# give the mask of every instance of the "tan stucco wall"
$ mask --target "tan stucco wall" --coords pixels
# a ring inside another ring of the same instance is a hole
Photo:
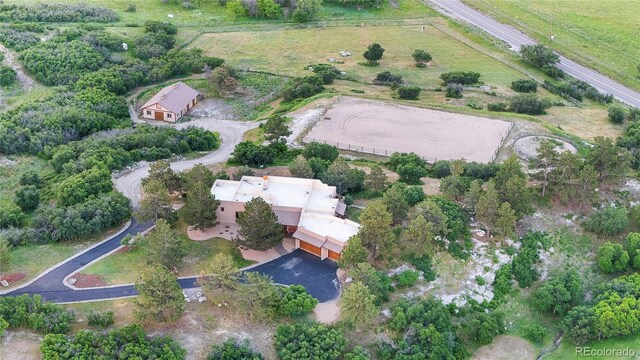
[[[227,201],[221,201],[220,205],[216,211],[217,219],[221,223],[236,223],[236,212],[240,212],[244,211],[244,203],[239,202]]]

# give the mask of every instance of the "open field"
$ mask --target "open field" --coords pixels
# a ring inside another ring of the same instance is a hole
[[[527,341],[521,338],[507,335],[498,335],[491,344],[479,348],[473,356],[471,360],[509,360],[513,359],[528,360],[532,360],[536,358],[536,349]]]
[[[251,32],[233,32],[204,34],[192,42],[189,46],[203,49],[207,54],[224,58],[233,66],[297,76],[310,74],[306,68],[308,64],[326,63],[328,58],[335,58],[344,61],[344,64],[334,64],[356,81],[370,83],[377,73],[387,70],[403,76],[410,84],[428,88],[440,87],[439,73],[456,70],[481,72],[482,76],[480,80],[490,85],[507,88],[510,83],[524,75],[510,67],[459,42],[432,26],[425,24],[426,28],[422,31],[422,25],[404,26],[370,26],[294,29]],[[379,66],[375,67],[359,65],[365,59],[361,56],[367,46],[374,42],[380,43],[386,50]],[[433,55],[433,60],[428,69],[416,67],[411,55],[414,49],[424,49]],[[349,57],[341,57],[339,51],[348,51],[353,54]]]
[[[431,162],[464,158],[469,161],[486,162],[492,161],[510,127],[510,122],[426,109],[402,106],[349,98],[343,98],[326,113],[325,119],[319,121],[305,138],[305,142],[316,141],[334,144],[339,143],[338,147],[343,148],[347,144],[357,151],[362,146],[364,152],[371,152],[373,148],[377,149],[376,153],[383,153],[386,149],[389,155],[393,152],[413,152],[424,157]]]
[[[548,45],[564,55],[586,66],[591,67],[637,90],[640,89],[640,72],[637,67],[640,63],[640,44],[637,39],[640,28],[640,19],[637,15],[638,4],[637,0],[621,0],[604,2],[597,0],[539,0],[535,1],[523,0],[462,0],[466,3],[507,24],[512,25],[541,42]],[[549,37],[554,36],[553,42]]]

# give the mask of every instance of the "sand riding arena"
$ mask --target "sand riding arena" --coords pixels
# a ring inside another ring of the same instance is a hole
[[[330,144],[342,149],[389,156],[394,152],[414,152],[429,161],[460,159],[485,163],[493,161],[498,151],[511,128],[511,122],[480,117],[359,99],[343,97],[315,125],[303,140],[307,142],[315,141]]]

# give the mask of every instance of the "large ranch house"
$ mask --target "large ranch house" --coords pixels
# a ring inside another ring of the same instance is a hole
[[[295,239],[295,247],[317,255],[322,259],[329,258],[335,260],[339,258],[343,248],[350,237],[358,233],[360,225],[352,221],[341,218],[346,208],[345,204],[339,201],[336,194],[336,188],[323,183],[319,180],[299,178],[268,176],[261,177],[249,176],[243,176],[240,181],[225,180],[217,179],[213,185],[211,192],[220,203],[217,213],[217,219],[223,224],[234,224],[238,213],[244,211],[244,204],[256,197],[260,197],[270,204],[284,230]]]
[[[144,104],[141,109],[143,118],[147,119],[163,121],[175,123],[186,114],[197,104],[200,93],[182,82],[179,82],[162,89]]]

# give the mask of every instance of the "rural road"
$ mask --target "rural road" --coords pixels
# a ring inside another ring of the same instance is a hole
[[[200,127],[212,131],[219,132],[221,139],[221,143],[220,148],[201,157],[194,159],[179,161],[171,163],[171,168],[175,171],[181,172],[190,169],[197,164],[210,165],[226,161],[229,157],[237,144],[242,141],[243,133],[258,126],[259,122],[248,122],[224,120],[216,120],[209,118],[205,119],[199,119],[188,122],[176,124],[175,128],[180,129],[192,126]],[[137,168],[132,171],[114,179],[116,189],[125,195],[131,200],[132,206],[137,207],[141,197],[141,180],[149,175],[149,164],[143,161],[139,163]]]
[[[458,0],[429,0],[429,3],[433,4],[436,9],[451,17],[467,22],[508,43],[513,51],[518,52],[522,45],[528,45],[537,44],[534,40],[513,27],[505,25],[486,15],[466,5]],[[579,64],[561,55],[560,56],[560,61],[557,66],[571,76],[577,79],[587,82],[603,93],[611,94],[620,101],[635,107],[640,108],[640,93],[622,85],[611,79],[593,70]]]

